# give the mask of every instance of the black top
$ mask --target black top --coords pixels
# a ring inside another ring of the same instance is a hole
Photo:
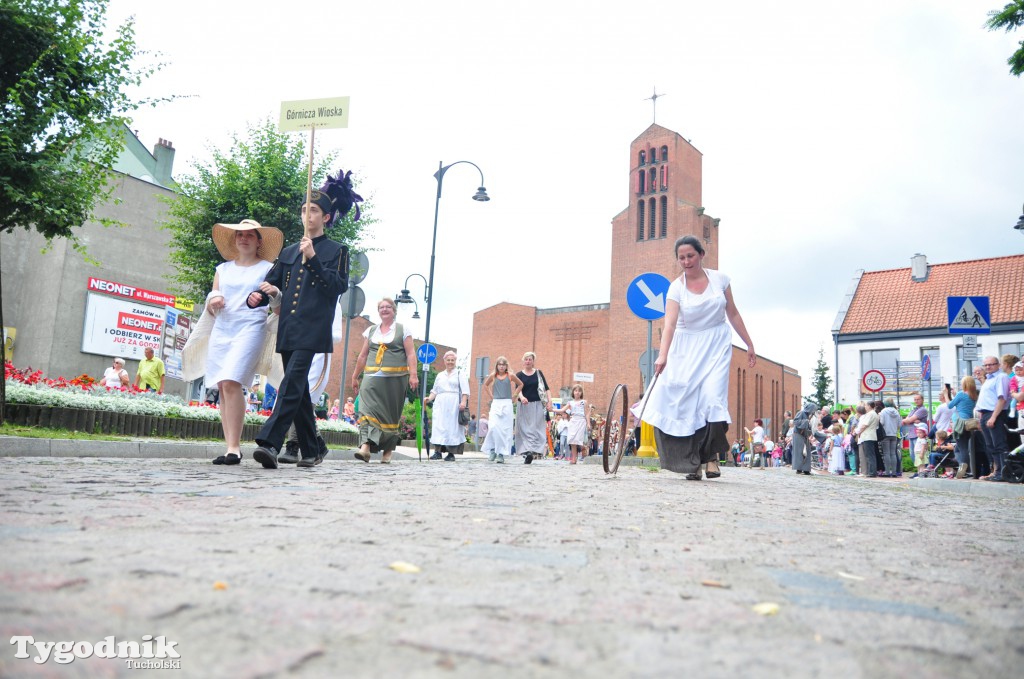
[[[309,350],[318,353],[331,353],[333,349],[332,328],[338,297],[348,289],[348,248],[322,235],[312,239],[315,256],[304,263],[297,243],[286,246],[264,280],[281,289],[282,298],[277,338],[277,351]]]
[[[523,382],[523,387],[520,394],[527,398],[528,402],[539,402],[540,398],[538,392],[538,375],[544,375],[540,370],[536,370],[532,375],[527,375],[521,371],[515,374]],[[545,377],[545,385],[548,384]]]

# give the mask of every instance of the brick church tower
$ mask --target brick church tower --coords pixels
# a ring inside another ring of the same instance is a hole
[[[588,400],[603,414],[613,388],[619,383],[626,384],[633,402],[642,395],[642,377],[638,359],[646,348],[648,322],[632,314],[626,302],[626,290],[634,278],[645,272],[659,273],[672,281],[679,273],[672,247],[677,238],[689,234],[701,239],[706,253],[704,266],[717,270],[719,257],[719,220],[706,215],[702,203],[702,154],[679,134],[653,123],[629,145],[628,206],[611,221],[612,252],[608,302],[548,309],[503,302],[474,313],[472,358],[506,356],[516,371],[524,351],[534,351],[551,388],[567,398],[576,372],[593,374],[593,382],[584,384]],[[778,424],[786,408],[795,411],[800,401],[801,379],[797,371],[759,355],[757,367],[749,370],[745,350],[734,346],[730,379],[730,412],[737,429],[757,416]],[[659,319],[652,327],[652,347],[659,348],[663,323]],[[475,413],[476,401],[471,398],[471,408]],[[773,436],[779,433],[768,426]]]
[[[659,273],[672,281],[679,273],[672,247],[676,239],[685,235],[694,235],[702,240],[706,254],[704,266],[715,270],[718,266],[718,220],[705,215],[702,203],[702,154],[679,134],[653,123],[631,143],[628,181],[629,206],[612,219],[612,252],[610,290],[610,325],[613,335],[608,347],[611,384],[623,383],[628,385],[631,398],[640,396],[642,383],[639,362],[640,354],[646,347],[647,322],[635,316],[626,304],[626,288],[636,276],[648,272]],[[660,320],[654,322],[652,345],[656,351],[660,343],[662,324]]]

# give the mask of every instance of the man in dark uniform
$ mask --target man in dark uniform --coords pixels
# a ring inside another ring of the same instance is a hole
[[[280,314],[276,347],[283,360],[284,376],[278,389],[276,408],[256,437],[257,448],[252,458],[267,469],[278,468],[278,454],[290,425],[294,422],[302,455],[297,466],[311,467],[321,462],[327,451],[319,445],[307,378],[314,355],[318,353],[331,353],[333,348],[332,327],[338,296],[348,288],[348,248],[324,236],[324,229],[335,219],[348,213],[355,202],[362,199],[352,191],[350,176],[339,173],[338,180],[330,177],[321,191],[312,191],[309,203],[302,206],[302,217],[306,232],[300,241],[285,248],[259,288],[250,295],[247,303],[253,307],[268,304]]]

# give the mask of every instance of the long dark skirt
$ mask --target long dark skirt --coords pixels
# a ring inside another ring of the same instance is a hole
[[[401,434],[399,428],[406,391],[409,383],[408,375],[403,374],[396,376],[363,376],[360,387],[360,405],[358,419],[360,445],[368,443],[372,453],[392,451],[401,443]]]
[[[664,433],[659,428],[654,427],[657,451],[662,469],[685,474],[696,474],[702,464],[718,461],[720,455],[729,450],[729,443],[727,438],[728,422],[711,422],[697,430],[691,436],[679,437]]]

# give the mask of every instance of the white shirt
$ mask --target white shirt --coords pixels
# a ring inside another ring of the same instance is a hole
[[[381,333],[381,325],[372,326],[366,329],[363,333],[363,337],[369,339],[378,344],[386,344],[391,342],[394,338],[397,323],[394,322],[387,333]],[[412,332],[407,326],[403,324],[403,339],[412,336]],[[372,337],[369,332],[376,327]]]

